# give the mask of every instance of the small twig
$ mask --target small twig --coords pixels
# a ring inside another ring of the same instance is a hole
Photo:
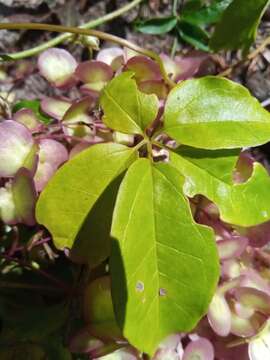
[[[89,30],[80,28],[63,26],[59,25],[44,24],[40,23],[0,23],[0,30],[31,30],[46,31],[64,33],[69,33],[73,34],[90,36],[94,36],[103,40],[110,41],[119,44],[120,46],[129,48],[143,55],[151,58],[156,61],[160,68],[161,73],[165,81],[171,89],[176,85],[170,78],[167,73],[162,60],[158,54],[150,50],[145,49],[126,40],[119,37],[96,30]]]
[[[255,58],[261,53],[263,52],[266,47],[270,44],[270,36],[264,40],[260,46],[259,46],[253,51],[249,54],[248,53],[247,57],[235,63],[230,66],[225,70],[219,73],[218,76],[225,77],[231,74],[234,69],[241,65],[243,65],[251,61]]]

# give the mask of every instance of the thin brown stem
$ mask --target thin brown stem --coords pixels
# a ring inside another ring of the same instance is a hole
[[[171,80],[166,71],[162,60],[159,55],[152,51],[141,47],[117,36],[109,34],[96,30],[83,29],[79,28],[59,25],[55,25],[38,23],[0,23],[0,29],[13,30],[29,30],[46,31],[64,33],[70,33],[79,35],[94,36],[100,39],[116,43],[124,47],[127,47],[141,54],[151,58],[157,62],[160,68],[160,70],[166,82],[172,89],[176,84]]]
[[[11,54],[7,54],[7,56],[12,58],[13,60],[17,60],[33,56],[47,49],[58,45],[59,44],[72,38],[72,34],[65,33],[58,36],[40,44],[32,48],[26,50]],[[95,28],[96,27],[114,19],[122,15],[138,5],[145,0],[133,0],[127,4],[122,7],[118,8],[114,11],[105,15],[89,21],[79,26],[80,28],[87,29]]]

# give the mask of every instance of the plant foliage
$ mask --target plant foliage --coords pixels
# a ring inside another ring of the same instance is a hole
[[[58,248],[71,248],[82,225],[104,191],[122,173],[128,169],[119,188],[113,214],[111,233],[92,238],[89,232],[88,245],[92,250],[89,260],[92,267],[109,256],[106,242],[110,241],[112,249],[110,258],[113,298],[117,318],[125,337],[139,350],[153,355],[160,341],[171,333],[192,330],[199,320],[206,312],[216,287],[219,275],[218,258],[211,230],[194,222],[186,196],[192,197],[197,194],[205,195],[218,206],[222,220],[241,226],[255,225],[270,219],[269,196],[268,191],[269,177],[262,165],[256,164],[251,178],[244,184],[233,184],[232,175],[239,153],[238,148],[263,144],[270,139],[270,116],[248,92],[245,88],[226,79],[210,77],[182,82],[169,93],[164,112],[163,132],[182,144],[179,148],[169,150],[168,165],[151,160],[152,137],[147,132],[157,115],[158,103],[155,95],[147,95],[140,92],[131,72],[124,73],[110,81],[103,91],[100,100],[106,125],[114,130],[141,136],[139,143],[133,148],[112,143],[96,145],[78,155],[59,170],[42,193],[37,204],[37,221],[49,229]],[[135,159],[142,156],[146,144],[149,159]],[[152,326],[151,334],[145,338],[145,332]]]
[[[165,360],[193,359],[210,360],[241,359],[260,360],[269,358],[270,310],[269,242],[270,210],[270,179],[267,167],[257,161],[252,149],[270,141],[270,115],[245,87],[222,77],[212,76],[194,78],[207,57],[204,52],[192,51],[193,56],[160,57],[147,50],[139,50],[152,58],[115,48],[101,49],[96,59],[79,62],[65,49],[52,48],[42,53],[37,62],[39,73],[55,88],[57,96],[33,100],[21,100],[10,107],[1,94],[0,115],[0,321],[0,358],[6,360],[24,357],[28,359],[73,359],[134,360],[142,359]],[[269,2],[265,0],[215,0],[211,1],[192,0],[183,2],[180,13],[175,0],[172,15],[136,22],[137,29],[143,33],[160,35],[171,32],[179,39],[203,51],[230,49],[248,50],[255,38],[259,22]],[[2,61],[11,60],[8,56],[0,55]],[[22,68],[28,69],[29,64],[23,63]],[[118,38],[103,34],[103,38]],[[118,39],[121,44],[129,42]]]

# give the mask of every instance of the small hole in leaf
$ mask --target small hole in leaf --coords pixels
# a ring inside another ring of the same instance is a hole
[[[144,290],[144,283],[140,281],[138,281],[136,285],[136,290],[139,292],[143,292]]]
[[[165,296],[167,292],[166,291],[164,288],[160,288],[159,291],[159,296]]]

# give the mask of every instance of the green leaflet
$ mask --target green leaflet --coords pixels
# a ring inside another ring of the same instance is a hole
[[[142,134],[144,129],[156,118],[159,105],[157,95],[148,95],[143,93],[138,90],[135,80],[132,79],[133,73],[131,72],[125,72],[113,79],[104,89],[100,100],[101,106],[104,112],[103,122],[110,128],[124,133],[133,134]]]
[[[137,30],[143,33],[157,35],[167,33],[171,31],[176,25],[178,20],[177,17],[173,16],[168,16],[170,17],[154,18],[144,21],[137,22],[135,26]]]
[[[257,29],[261,18],[269,3],[269,0],[234,0],[227,8],[224,12],[220,22],[217,25],[210,42],[210,47],[215,51],[223,49],[237,49],[241,48],[247,51],[256,38]]]
[[[188,22],[189,21],[179,21],[177,28],[178,33],[180,38],[181,38],[188,43],[192,45],[196,48],[205,51],[209,51],[208,43],[209,41],[209,37],[207,32],[203,29],[198,26]]]
[[[210,151],[198,149],[181,149],[181,147],[175,152],[170,152],[170,162],[186,179],[184,186],[184,193],[191,197],[197,194],[202,194],[215,203],[219,208],[221,219],[229,223],[246,227],[256,225],[270,219],[270,195],[269,191],[270,185],[270,178],[263,166],[258,163],[255,164],[252,176],[246,183],[238,184],[232,184],[228,177],[222,177],[221,171],[215,172],[208,162]],[[230,158],[226,160],[225,152],[223,158],[217,159],[215,163],[225,164],[225,174],[230,170],[230,166],[226,166],[230,162]],[[231,165],[233,165],[233,158],[231,158]]]
[[[182,192],[181,178],[176,170],[168,164],[153,165],[148,159],[138,159],[129,169],[120,187],[113,216],[112,233],[113,238],[111,259],[112,289],[113,299],[117,317],[119,324],[122,328],[124,336],[138,349],[152,355],[155,351],[160,341],[171,333],[192,330],[206,311],[217,284],[219,264],[212,230],[204,226],[198,225],[193,220],[188,203]]]
[[[186,21],[187,21],[192,24],[200,26],[204,25],[208,25],[219,21],[224,11],[232,1],[233,0],[214,0],[208,5],[204,5],[201,7],[197,9],[189,9],[185,7],[184,8],[182,13],[181,14],[181,18]]]
[[[165,108],[164,121],[164,131],[173,138],[183,144],[189,145],[194,147],[208,149],[237,148],[260,145],[270,140],[270,115],[260,104],[255,98],[251,96],[248,90],[242,86],[227,79],[209,76],[203,78],[184,81],[175,87],[169,94]]]
[[[70,253],[71,260],[77,263],[87,264],[92,268],[96,266],[109,257],[111,244],[110,237],[111,224],[113,211],[117,194],[123,176],[122,174],[112,181],[99,197],[86,217],[77,235]]]
[[[214,150],[210,150],[198,149],[187,146],[181,146],[175,151],[179,154],[186,159],[190,161],[199,168],[203,169],[214,177],[219,179],[224,182],[231,184],[233,183],[233,177],[232,175],[236,165],[240,153],[240,149],[232,149]]]
[[[52,234],[54,243],[58,248],[71,247],[88,214],[109,184],[120,174],[135,160],[137,155],[135,151],[123,145],[108,143],[93,146],[79,154],[59,169],[40,196],[37,206],[36,213],[37,221],[45,226]],[[89,232],[89,245],[94,249],[98,248],[101,252],[100,254],[89,254],[89,262],[93,255],[93,262],[97,261],[97,257],[104,259],[107,255],[108,244],[101,245],[100,242],[105,240],[97,237],[98,231]],[[106,251],[105,255],[102,251]]]

